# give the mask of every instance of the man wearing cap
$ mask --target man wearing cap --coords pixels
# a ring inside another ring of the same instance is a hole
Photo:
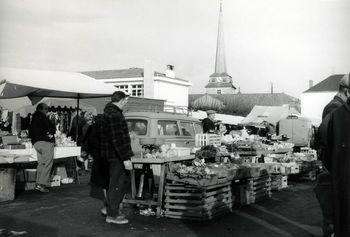
[[[350,236],[350,131],[350,97],[344,104],[330,114],[327,129],[327,140],[324,161],[325,166],[329,172],[331,177],[332,190],[333,208],[334,212],[333,216],[334,230],[335,236]],[[342,79],[348,85],[347,89],[349,90],[349,74]]]
[[[208,110],[207,113],[207,118],[203,119],[202,123],[203,129],[203,133],[214,133],[215,131],[215,111],[213,110]]]
[[[349,95],[349,74],[345,74],[341,79],[339,83],[339,87],[338,92],[335,96],[325,107],[323,111],[322,118],[322,122],[319,128],[318,133],[318,139],[320,144],[319,153],[319,158],[323,163],[326,168],[325,171],[320,174],[317,179],[317,184],[315,188],[316,196],[320,204],[322,210],[323,216],[323,230],[324,236],[330,236],[334,232],[333,223],[334,208],[332,204],[333,203],[332,184],[332,179],[331,172],[329,164],[330,160],[330,154],[326,152],[329,148],[329,144],[326,142],[329,137],[327,133],[328,129],[329,121],[332,113],[345,104]]]

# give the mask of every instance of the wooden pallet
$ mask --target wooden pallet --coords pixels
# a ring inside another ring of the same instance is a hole
[[[267,176],[262,176],[255,178],[250,178],[237,182],[232,185],[234,195],[237,197],[237,203],[240,205],[248,205],[254,203],[263,199],[270,198],[271,196],[271,180],[270,176],[266,175]]]
[[[231,182],[220,184],[204,186],[196,186],[180,183],[176,183],[172,182],[165,185],[165,216],[171,218],[197,220],[208,220],[224,213],[231,212],[234,198],[231,191]]]

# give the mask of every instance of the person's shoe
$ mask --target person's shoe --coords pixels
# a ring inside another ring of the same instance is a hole
[[[36,190],[43,193],[48,193],[49,191],[49,189],[42,185],[38,184],[36,184],[35,189]]]
[[[128,222],[128,220],[124,217],[123,216],[111,217],[107,216],[106,219],[106,223],[117,224],[127,224]]]
[[[104,207],[103,208],[102,207],[100,211],[102,215],[107,216],[107,209],[108,208]]]

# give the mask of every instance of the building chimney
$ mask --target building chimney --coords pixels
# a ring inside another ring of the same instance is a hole
[[[313,80],[309,80],[309,88],[313,87]]]
[[[175,78],[175,74],[174,67],[173,65],[167,65],[167,68],[165,72],[166,77],[173,78]]]
[[[144,79],[143,83],[144,97],[147,98],[153,98],[155,97],[154,88],[154,71],[152,63],[150,60],[145,60],[144,67],[144,76],[143,74]]]
[[[274,88],[273,87],[273,82],[269,83],[271,84],[270,88],[271,92],[271,94],[275,93],[273,91]]]

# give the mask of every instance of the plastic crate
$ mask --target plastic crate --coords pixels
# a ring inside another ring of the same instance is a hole
[[[195,146],[200,147],[208,145],[213,145],[220,146],[221,144],[221,136],[216,134],[210,134],[206,133],[208,134],[196,134],[195,141]]]

